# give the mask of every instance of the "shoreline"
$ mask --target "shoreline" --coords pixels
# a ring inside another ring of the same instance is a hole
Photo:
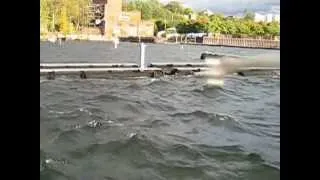
[[[201,43],[187,42],[189,43],[184,42],[180,42],[162,41],[161,42],[157,41],[155,37],[141,37],[141,41],[140,42],[156,44],[171,45],[184,45],[203,46],[207,46],[224,47],[235,48],[256,49],[277,50],[281,51],[280,50],[280,46],[276,47],[267,47],[251,46],[243,44],[236,45],[236,44],[213,43]],[[107,39],[100,35],[85,35],[81,34],[83,35],[73,35],[61,36],[59,37],[64,37],[69,41],[85,41],[108,42],[112,42],[112,39]],[[125,37],[119,37],[120,42],[126,42],[139,43],[139,41],[137,41],[138,37],[129,37],[123,38]],[[49,35],[40,35],[40,41],[43,42],[48,42],[47,38],[51,36]],[[149,39],[154,39],[154,41],[153,41]],[[265,40],[259,40],[263,42]],[[265,41],[269,41],[271,40],[267,40]],[[247,39],[242,39],[245,40]]]
[[[279,50],[280,52],[280,48],[272,48],[256,47],[244,46],[228,45],[217,45],[211,44],[195,43],[181,43],[179,44],[186,45],[202,46],[206,46],[221,47],[237,48],[250,49],[258,49],[273,50]]]

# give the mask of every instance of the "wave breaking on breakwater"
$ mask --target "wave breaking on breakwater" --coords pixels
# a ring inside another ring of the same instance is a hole
[[[202,76],[207,78],[207,86],[221,87],[225,85],[224,80],[225,76],[237,73],[243,76],[243,72],[250,71],[273,71],[278,69],[280,70],[280,54],[261,54],[256,56],[246,57],[223,56],[221,57],[209,57],[204,60],[207,65],[208,69],[202,72],[196,73],[197,76]],[[280,75],[280,73],[277,74]]]

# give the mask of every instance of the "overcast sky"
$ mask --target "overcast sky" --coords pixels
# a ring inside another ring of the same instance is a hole
[[[280,13],[280,0],[180,0],[180,2],[181,2],[187,6],[191,7],[194,9],[202,9],[207,8],[215,12],[217,12],[235,15],[241,13],[246,9],[252,10],[256,12],[265,13]],[[160,1],[165,3],[171,1],[169,0],[160,0]]]

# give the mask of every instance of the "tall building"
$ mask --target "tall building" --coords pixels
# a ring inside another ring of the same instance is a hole
[[[154,23],[149,21],[150,22],[145,22],[141,20],[141,12],[122,12],[122,0],[93,0],[93,4],[99,6],[103,6],[104,16],[101,24],[102,31],[108,40],[114,36],[153,36],[154,30]]]
[[[119,22],[122,12],[122,0],[107,0],[106,4],[105,5],[105,34],[107,37],[108,38],[112,37],[113,34],[116,34],[120,32],[120,27]]]

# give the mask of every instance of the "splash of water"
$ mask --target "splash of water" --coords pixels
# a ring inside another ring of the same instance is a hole
[[[205,59],[205,63],[207,64],[207,70],[202,72],[200,72],[196,75],[201,76],[208,78],[207,79],[207,85],[211,86],[222,87],[224,84],[224,79],[226,75],[236,73],[240,71],[245,71],[249,69],[250,68],[255,68],[259,69],[264,68],[280,68],[280,55],[278,54],[260,54],[260,55],[248,57],[243,57],[225,56],[218,58],[209,58]]]

